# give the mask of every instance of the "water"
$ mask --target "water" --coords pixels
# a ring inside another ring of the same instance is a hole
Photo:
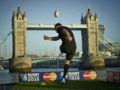
[[[14,83],[18,82],[19,78],[17,73],[9,73],[9,70],[7,69],[0,71],[0,84]],[[36,69],[32,69],[32,72],[55,72],[59,71],[60,72],[64,70],[60,68],[61,69],[51,68],[38,68]],[[69,71],[79,71],[78,68],[70,68]]]
[[[0,71],[0,84],[8,83],[12,83],[16,82],[15,78],[14,78],[16,74],[10,73],[9,74],[9,70],[4,70]]]
[[[118,68],[107,68],[104,70],[109,71],[116,71],[120,72],[120,67]]]

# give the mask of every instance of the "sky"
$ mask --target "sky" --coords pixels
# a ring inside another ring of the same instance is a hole
[[[119,20],[120,22],[120,0],[0,0],[0,39],[3,37],[12,30],[12,19],[13,11],[16,10],[17,10],[18,4],[20,7],[22,12],[26,11],[27,17],[27,24],[54,24],[57,22],[59,22],[63,24],[80,24],[81,14],[86,15],[86,14],[88,7],[89,6],[90,6],[92,14],[95,15],[95,12],[98,13],[98,23],[101,24],[105,25],[105,35],[112,40],[118,42],[120,42],[119,33],[120,35],[120,30],[119,28],[120,24]],[[47,41],[43,40],[43,36],[44,34],[52,37],[53,36],[57,36],[57,34],[54,30],[50,31],[41,30],[43,31],[37,30],[33,30],[35,31],[27,31],[27,54],[32,54],[43,55],[47,53],[49,53],[51,56],[54,52],[57,56],[60,53],[59,48],[59,47],[61,44],[61,40],[52,42],[53,41]],[[82,51],[81,31],[73,31],[73,33],[74,33],[77,45],[77,51]],[[8,46],[7,46],[5,42],[4,46],[4,50],[0,48],[0,55],[2,54],[2,50],[4,51],[4,55],[6,51],[6,47],[8,47],[8,52],[7,51],[8,56],[12,56],[12,34],[8,39]],[[59,17],[55,18],[54,15],[55,10],[58,10],[60,14]]]

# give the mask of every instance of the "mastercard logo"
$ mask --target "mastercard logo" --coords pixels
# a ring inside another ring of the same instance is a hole
[[[92,80],[96,79],[97,75],[96,72],[92,71],[88,72],[90,71],[87,71],[83,73],[83,75],[84,79],[89,80],[91,79]]]
[[[44,73],[43,75],[43,79],[46,81],[55,81],[57,78],[57,74],[53,72],[49,73]]]

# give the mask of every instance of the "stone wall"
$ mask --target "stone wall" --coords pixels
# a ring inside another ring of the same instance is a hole
[[[18,58],[14,58],[10,60],[9,67],[10,70],[8,71],[13,72],[31,72],[32,65],[31,62],[31,58],[25,58],[22,57]]]

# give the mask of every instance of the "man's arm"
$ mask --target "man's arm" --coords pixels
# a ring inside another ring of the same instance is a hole
[[[63,33],[67,36],[66,39],[69,39],[67,40],[72,41],[72,38],[69,33],[66,29],[63,29]]]
[[[45,35],[44,36],[44,40],[49,40],[56,41],[60,39],[59,35],[55,37],[49,37]]]

